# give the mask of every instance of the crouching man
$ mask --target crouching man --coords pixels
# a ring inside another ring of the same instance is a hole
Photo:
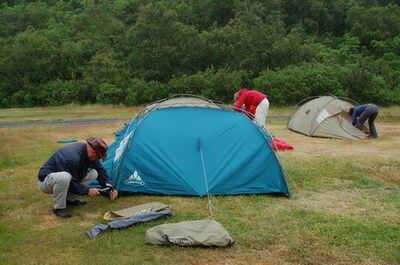
[[[118,193],[114,188],[112,184],[108,182],[109,177],[106,171],[100,163],[98,159],[106,160],[106,154],[108,146],[100,137],[95,138],[91,137],[86,139],[86,143],[75,143],[67,145],[57,150],[40,169],[38,175],[38,184],[41,191],[48,194],[53,194],[53,210],[56,215],[63,218],[73,217],[66,208],[69,205],[83,205],[87,203],[78,199],[78,195],[87,195],[92,198],[100,195],[100,189],[87,187],[96,179],[103,188],[109,188],[109,195],[112,202],[117,198]]]

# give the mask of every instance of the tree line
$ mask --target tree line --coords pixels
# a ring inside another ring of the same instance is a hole
[[[276,105],[295,104],[306,97],[327,94],[351,98],[360,103],[373,102],[382,105],[400,105],[400,0],[40,0],[0,0],[0,104],[2,108],[96,103],[109,104],[141,105],[175,94],[193,94],[226,103],[231,103],[234,92],[241,87],[256,89],[267,94],[271,102]]]

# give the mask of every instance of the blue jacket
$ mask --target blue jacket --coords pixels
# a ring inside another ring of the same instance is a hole
[[[361,105],[354,108],[352,115],[352,124],[353,126],[356,125],[357,121],[357,119],[365,110],[368,106],[370,104],[363,104],[365,105]]]
[[[97,179],[102,187],[106,187],[106,184],[109,178],[107,171],[103,167],[98,160],[96,161],[90,161],[88,155],[86,147],[86,143],[73,143],[65,146],[56,151],[39,170],[38,177],[39,181],[44,181],[44,180],[48,174],[64,171],[70,173],[72,177],[69,188],[69,192],[81,195],[85,195],[88,194],[88,187],[80,183],[81,180],[86,177],[89,169],[95,169],[98,173]]]

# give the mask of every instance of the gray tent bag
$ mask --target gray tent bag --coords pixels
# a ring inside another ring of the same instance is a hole
[[[158,245],[167,245],[190,246],[224,247],[232,245],[235,241],[233,239],[224,227],[219,223],[213,220],[205,219],[207,220],[188,221],[184,222],[160,225],[147,230],[145,237],[146,243]]]

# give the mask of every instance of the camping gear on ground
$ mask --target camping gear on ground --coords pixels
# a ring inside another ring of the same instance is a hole
[[[107,212],[104,216],[105,221],[111,221],[130,218],[132,216],[140,215],[145,213],[152,212],[158,212],[167,209],[171,209],[170,205],[165,204],[158,202],[149,202],[151,203],[147,203],[139,205],[129,208],[121,209],[123,210],[111,211]]]
[[[77,142],[77,140],[75,139],[61,139],[56,141],[59,143],[66,143]]]
[[[352,125],[352,118],[348,111],[351,107],[355,107],[354,106],[350,99],[340,98],[333,96],[319,96],[321,97],[308,98],[297,104],[299,105],[306,101],[303,105],[299,106],[297,110],[291,115],[288,121],[287,128],[297,132],[299,132],[308,136],[317,137],[333,138],[358,140],[361,139],[366,139],[366,134]]]
[[[113,187],[114,186],[108,183],[106,183],[106,187],[101,189],[100,190],[100,194],[106,196],[108,196],[110,193],[111,192],[115,190],[115,188]]]
[[[160,225],[147,230],[145,237],[145,241],[149,244],[162,245],[194,246],[221,247],[225,247],[230,246],[235,243],[233,239],[225,228],[219,223],[216,221],[207,219],[205,220],[189,221]]]
[[[294,150],[294,147],[291,145],[282,140],[278,139],[275,136],[272,141],[271,145],[273,149],[274,150],[278,151],[279,150]]]
[[[194,96],[185,95],[173,97],[159,101],[145,108],[136,115],[133,120],[116,133],[116,141],[109,145],[107,153],[108,159],[102,163],[120,194],[139,193],[167,195],[190,195],[201,196],[235,194],[258,194],[271,193],[289,196],[290,193],[281,164],[271,146],[272,137],[260,126],[241,113],[233,111],[231,106],[224,106],[205,99]]]
[[[108,224],[98,224],[92,227],[91,231],[86,231],[86,233],[89,238],[93,238],[97,236],[101,233],[109,229],[114,229],[125,228],[133,225],[139,223],[147,222],[167,216],[172,216],[173,213],[169,205],[161,204],[163,203],[154,202],[140,205],[133,207],[124,209],[117,211],[110,211],[105,214],[104,219],[109,221]]]

